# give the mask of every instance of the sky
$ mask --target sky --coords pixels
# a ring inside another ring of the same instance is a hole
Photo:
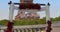
[[[39,3],[47,4],[49,2],[51,4],[50,9],[50,17],[54,17],[52,18],[60,16],[60,0],[35,0],[32,2],[37,3],[41,4]],[[3,19],[9,19],[9,7],[8,3],[10,0],[0,0],[0,20]],[[41,11],[40,13],[39,11],[39,14],[41,18],[45,16],[45,11]],[[19,2],[19,0],[11,0],[14,4],[14,2]],[[14,13],[14,17],[17,13],[17,12],[16,10]]]

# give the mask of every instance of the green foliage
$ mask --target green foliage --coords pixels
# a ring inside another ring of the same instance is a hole
[[[0,25],[7,25],[7,21],[9,20],[3,19],[5,20],[0,20]]]
[[[51,18],[51,21],[56,22],[56,21],[60,21],[60,15],[59,17]]]
[[[23,20],[16,20],[14,21],[14,25],[34,25],[41,24],[45,24],[45,22],[41,22],[41,20],[33,19],[25,19]]]
[[[43,19],[24,19],[18,20],[14,20],[14,25],[34,25],[41,24],[45,24],[46,22],[46,17],[43,17]],[[0,25],[7,25],[8,21],[9,20],[3,19],[5,20],[0,20]],[[52,23],[53,22],[60,21],[60,17],[55,17],[57,18],[51,18]]]
[[[41,24],[45,24],[45,21],[42,19],[24,19],[20,20],[14,20],[14,25],[34,25]],[[0,25],[7,25],[8,21],[9,20],[1,20],[0,23]]]

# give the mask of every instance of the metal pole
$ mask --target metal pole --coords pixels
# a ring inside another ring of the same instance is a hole
[[[51,22],[50,17],[49,6],[51,4],[47,3],[49,4],[46,4],[46,32],[51,32]]]

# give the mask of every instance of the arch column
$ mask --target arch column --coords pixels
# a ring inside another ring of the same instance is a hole
[[[46,14],[46,32],[51,32],[51,25],[50,14],[49,8],[50,4],[48,4],[50,3],[46,4],[46,12],[45,10]]]
[[[12,32],[13,26],[13,19],[14,7],[14,3],[13,5],[12,1],[9,2],[12,3],[8,5],[10,5],[9,8],[9,20],[7,25],[7,29],[6,32]]]

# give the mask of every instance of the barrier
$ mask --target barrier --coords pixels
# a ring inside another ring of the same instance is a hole
[[[45,30],[45,29],[44,25],[28,25],[24,26],[15,26],[13,27],[13,31],[11,32],[41,32],[41,30]],[[6,32],[5,31],[7,27],[6,26],[2,26],[4,27],[1,27],[0,31],[2,32]]]

